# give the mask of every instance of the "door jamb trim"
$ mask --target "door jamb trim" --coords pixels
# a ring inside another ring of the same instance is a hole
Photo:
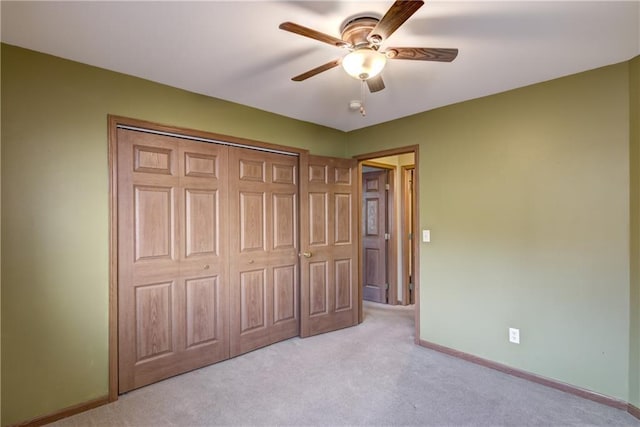
[[[411,200],[411,209],[407,209],[407,196],[410,192],[413,199],[412,188],[415,183],[415,178],[413,178],[412,185],[408,190],[406,176],[408,171],[410,170],[415,172],[415,165],[405,165],[401,167],[401,193],[399,198],[402,199],[401,204],[402,228],[401,232],[404,232],[403,241],[403,255],[405,252],[405,246],[413,247],[411,243],[407,243],[404,239],[406,236],[406,225],[408,221],[407,216],[408,211],[411,211],[412,216],[415,211],[415,201]],[[412,257],[411,267],[409,267],[408,260],[403,257],[402,274],[404,279],[411,277],[414,283],[414,291],[415,289],[415,274],[414,272],[416,264],[415,256],[412,252],[411,259]],[[412,281],[408,280],[405,287],[404,285],[403,294],[403,299],[402,304],[406,305],[410,304],[409,293],[410,291],[409,286]],[[416,240],[416,230],[412,229],[412,240]],[[414,303],[415,301],[415,293],[414,295]]]

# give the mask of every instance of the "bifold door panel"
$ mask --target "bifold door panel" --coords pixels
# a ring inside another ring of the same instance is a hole
[[[118,388],[120,393],[298,335],[307,336],[357,324],[357,270],[355,165],[353,161],[311,156],[307,165],[307,158],[189,140],[177,137],[126,129],[117,129],[118,257]]]
[[[124,392],[194,368],[229,358],[228,299],[228,246],[224,243],[226,230],[220,226],[228,221],[224,207],[228,200],[227,177],[228,154],[226,147],[209,145],[163,136],[118,129],[118,261],[119,391]]]
[[[230,152],[230,204],[232,217],[229,242],[231,253],[230,274],[233,285],[231,289],[231,355],[234,356],[288,338],[299,335],[298,280],[298,202],[298,161],[297,157],[234,148]]]
[[[302,220],[302,245],[304,250],[301,265],[302,294],[301,299],[302,317],[301,336],[309,336],[357,324],[358,312],[357,204],[355,187],[356,179],[356,161],[347,159],[338,159],[316,156],[309,156],[309,166],[305,191],[306,203],[301,204]]]

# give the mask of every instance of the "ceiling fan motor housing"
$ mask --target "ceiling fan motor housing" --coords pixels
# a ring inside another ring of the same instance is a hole
[[[363,17],[358,17],[351,20],[345,24],[341,34],[342,40],[351,45],[354,49],[356,48],[368,46],[373,48],[374,44],[370,42],[369,37],[371,32],[379,22],[378,18],[365,16]],[[377,44],[375,44],[376,48],[377,48]]]

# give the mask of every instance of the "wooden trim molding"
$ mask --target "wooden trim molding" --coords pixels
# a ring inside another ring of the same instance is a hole
[[[419,167],[420,161],[419,150],[419,146],[413,146],[414,158],[413,196],[413,223],[414,237],[412,240],[414,259],[414,291],[415,331],[414,342],[419,344],[420,336],[420,288],[421,284],[420,273],[421,270],[420,265],[421,261],[420,246],[421,239],[416,238],[420,232],[420,212]]]
[[[401,240],[403,258],[402,259],[401,272],[403,279],[403,295],[401,305],[409,305],[412,299],[409,298],[411,282],[416,287],[414,270],[416,261],[413,251],[413,244],[416,237],[416,232],[413,228],[413,222],[412,218],[414,210],[412,185],[407,178],[408,171],[415,171],[415,164],[410,165],[405,165],[401,166],[400,187],[401,191],[399,197],[401,208],[401,220],[402,224],[400,229],[398,235]],[[412,239],[408,240],[409,230],[413,233]]]
[[[56,412],[13,425],[14,427],[33,426],[42,426],[73,415],[104,405],[110,402],[109,396],[105,396],[100,398],[92,400],[79,404],[68,407]]]
[[[397,166],[387,164],[385,163],[380,163],[375,161],[369,160],[361,162],[363,166],[366,166],[373,167],[381,169],[391,170],[395,170]]]
[[[396,155],[405,154],[413,152],[417,153],[419,145],[410,145],[412,146],[407,146],[378,151],[354,156],[352,157],[357,160],[364,161],[384,157]]]
[[[109,291],[108,328],[109,345],[108,349],[109,403],[118,400],[118,321],[118,284],[117,280],[118,274],[118,259],[117,255],[118,241],[117,215],[118,209],[118,197],[117,178],[118,174],[117,163],[117,125],[120,118],[113,116],[108,116],[108,155],[109,177]]]
[[[396,192],[396,168],[388,170],[387,182],[389,189],[387,192],[387,231],[390,235],[387,245],[387,282],[389,286],[388,301],[388,305],[398,305],[398,284],[397,275],[398,267],[398,249],[397,251],[399,231],[396,210],[397,203],[399,203]]]
[[[307,149],[271,143],[228,135],[176,126],[166,125],[150,121],[114,115],[108,115],[110,126],[114,127],[118,125],[130,126],[138,128],[174,134],[191,137],[202,138],[232,145],[236,145],[280,151],[299,155],[303,153],[308,153]]]
[[[454,349],[420,339],[418,344],[421,346],[430,349],[455,357],[489,368],[533,382],[568,393],[612,407],[619,409],[626,410],[632,415],[639,419],[639,416],[632,413],[630,409],[631,405],[624,401],[572,385],[515,368]],[[640,410],[634,407],[638,414],[640,415]]]
[[[362,280],[364,272],[363,268],[362,249],[362,227],[363,221],[362,208],[357,208],[357,218],[358,236],[357,240],[358,248],[357,250],[358,254],[358,285],[357,283],[358,291],[358,324],[360,324],[364,321],[363,308],[363,291]],[[358,161],[357,166],[357,188],[356,195],[358,202],[362,201],[363,195],[362,189],[363,185],[362,175],[363,173],[363,166],[362,162]]]
[[[640,419],[640,408],[639,408],[634,405],[630,403],[628,404],[627,405],[627,412],[634,417],[638,419]]]

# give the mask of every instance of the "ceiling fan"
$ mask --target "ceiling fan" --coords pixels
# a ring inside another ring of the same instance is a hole
[[[280,29],[314,39],[334,46],[349,49],[350,53],[341,58],[331,61],[292,78],[293,81],[302,81],[341,64],[347,73],[353,77],[366,82],[370,92],[376,92],[385,88],[381,73],[388,59],[395,59],[449,62],[455,60],[459,49],[441,48],[409,47],[392,47],[381,50],[381,45],[390,36],[425,3],[421,0],[399,0],[394,3],[381,19],[372,16],[364,15],[357,16],[345,23],[341,32],[341,39],[291,22],[280,23]]]

